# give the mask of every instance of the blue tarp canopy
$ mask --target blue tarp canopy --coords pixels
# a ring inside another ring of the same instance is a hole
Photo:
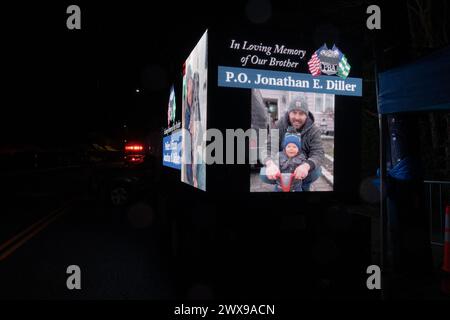
[[[379,75],[379,113],[386,114],[403,112],[426,111],[450,109],[450,46],[411,64],[384,72]]]

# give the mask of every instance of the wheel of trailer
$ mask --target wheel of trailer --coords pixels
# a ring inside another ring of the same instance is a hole
[[[111,204],[118,207],[126,205],[129,201],[130,196],[128,191],[126,187],[122,186],[116,186],[111,189],[110,196]]]

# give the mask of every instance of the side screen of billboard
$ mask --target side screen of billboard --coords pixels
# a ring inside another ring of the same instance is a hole
[[[204,191],[206,191],[206,165],[205,161],[207,120],[207,76],[208,72],[207,55],[207,33],[206,31],[185,62],[183,77],[182,108],[182,154],[181,181]]]

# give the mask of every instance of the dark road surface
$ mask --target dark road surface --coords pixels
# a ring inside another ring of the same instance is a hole
[[[169,266],[164,264],[163,254],[160,250],[160,236],[154,227],[137,228],[131,226],[125,213],[121,216],[119,210],[113,208],[104,212],[88,201],[79,201],[62,210],[62,215],[9,256],[0,262],[0,298],[79,299],[169,299],[173,294]],[[78,265],[81,270],[81,290],[68,290],[66,286],[66,270],[69,265]]]
[[[134,299],[157,300],[226,298],[336,298],[379,299],[379,293],[368,291],[366,287],[366,267],[371,264],[371,218],[357,214],[351,214],[346,208],[337,208],[325,214],[319,214],[323,207],[316,203],[317,213],[303,216],[272,212],[264,204],[240,203],[240,210],[234,210],[234,202],[203,202],[207,198],[201,197],[191,204],[190,210],[180,210],[183,201],[172,201],[166,193],[161,194],[150,188],[125,206],[114,207],[103,192],[93,194],[90,190],[92,170],[85,168],[73,168],[65,170],[52,170],[23,175],[2,176],[2,208],[0,216],[0,299],[54,299],[61,300]],[[74,264],[81,269],[81,290],[69,290],[66,283],[69,276],[66,269]],[[117,172],[102,169],[102,180],[117,176]],[[173,218],[172,212],[179,212],[175,225]],[[425,295],[419,286],[416,296]],[[435,293],[439,291],[435,286],[428,291]]]
[[[2,177],[2,213],[0,217],[0,299],[22,299],[27,298],[50,299],[170,299],[174,293],[168,261],[168,255],[162,244],[164,240],[155,214],[150,204],[136,203],[120,208],[116,208],[98,199],[87,199],[89,170],[78,168],[67,170],[47,170],[37,173],[22,175],[7,175]],[[66,281],[69,276],[66,272],[69,265],[78,265],[81,270],[81,290],[67,290]]]
[[[0,232],[0,299],[159,299],[229,297],[288,297],[292,295],[309,295],[309,289],[327,287],[329,273],[324,266],[319,269],[321,274],[311,276],[314,272],[311,262],[317,260],[320,264],[333,262],[320,257],[324,243],[311,244],[302,230],[283,230],[279,230],[269,221],[265,222],[253,215],[240,216],[236,210],[233,214],[228,204],[217,208],[197,204],[204,211],[181,212],[182,219],[177,226],[177,254],[174,258],[173,235],[168,229],[168,225],[152,192],[145,193],[127,205],[118,208],[111,205],[102,193],[91,196],[87,185],[93,173],[85,168],[57,171],[46,171],[29,175],[9,177],[9,182],[3,181],[10,193],[3,201],[5,209],[1,217]],[[66,283],[68,277],[67,268],[72,265],[80,266],[81,272],[81,290],[68,290]],[[219,213],[224,226],[229,225],[229,229],[209,226]],[[117,172],[101,169],[102,177],[117,176]],[[311,248],[317,248],[318,253],[311,252]],[[167,205],[180,205],[169,201]],[[355,284],[362,288],[363,282]]]

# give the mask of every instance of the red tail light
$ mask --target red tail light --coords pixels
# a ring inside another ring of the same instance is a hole
[[[125,150],[128,151],[141,151],[143,150],[143,146],[141,145],[127,145],[129,146],[125,146]]]

